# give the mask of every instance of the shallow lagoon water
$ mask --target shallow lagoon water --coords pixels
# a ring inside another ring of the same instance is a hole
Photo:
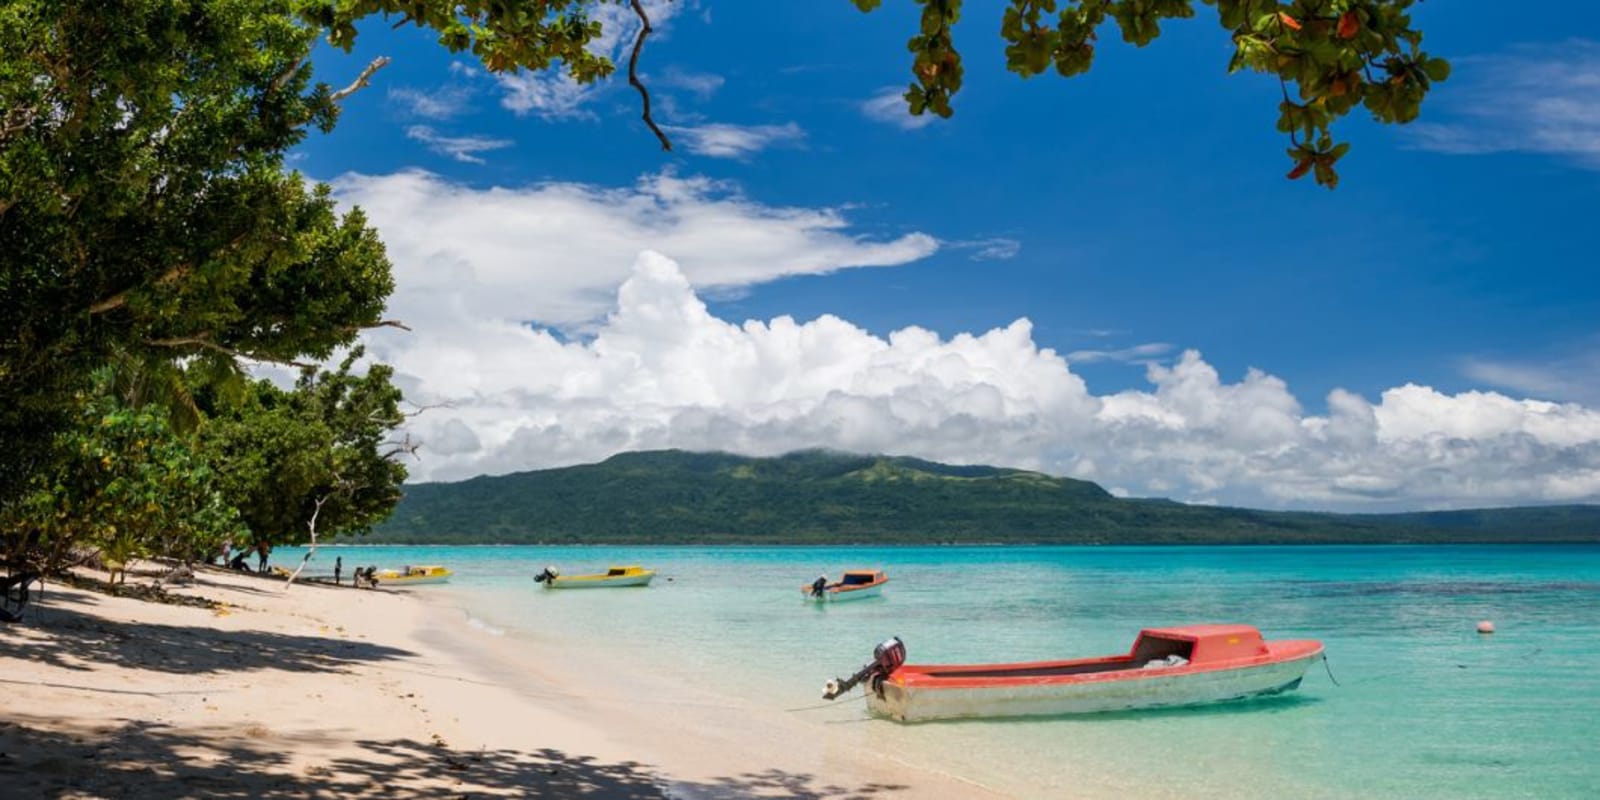
[[[481,626],[599,656],[648,653],[637,668],[667,679],[713,686],[735,702],[794,710],[825,737],[842,730],[907,762],[961,775],[1021,796],[1106,795],[1213,797],[1587,798],[1600,796],[1600,546],[1100,547],[356,547],[319,551],[312,572],[327,572],[336,554],[355,564],[447,563],[458,575],[443,591]],[[1063,658],[1125,652],[1140,627],[1206,621],[1255,623],[1268,638],[1323,640],[1337,686],[1319,665],[1296,693],[1252,702],[1202,708],[1021,720],[943,722],[907,726],[867,717],[859,694],[819,709],[822,682],[866,662],[875,643],[895,634],[905,639],[913,662],[980,662]],[[855,567],[884,567],[892,579],[881,598],[827,606],[803,603],[799,588],[820,573]],[[650,588],[548,592],[530,580],[547,563],[573,574],[625,563],[645,564],[660,572]],[[1500,632],[1484,637],[1473,629],[1478,619],[1493,619]],[[284,548],[278,563],[299,558]]]

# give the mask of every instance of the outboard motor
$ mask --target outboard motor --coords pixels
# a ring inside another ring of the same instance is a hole
[[[546,566],[543,571],[534,577],[535,582],[542,583],[550,581],[559,576],[559,572],[555,566]]]
[[[827,586],[828,580],[827,575],[822,575],[811,584],[810,591],[812,597],[823,597]]]
[[[882,682],[905,662],[906,648],[903,642],[896,636],[877,645],[874,649],[873,660],[864,666],[849,678],[837,678],[826,683],[823,699],[831,700],[840,696],[864,680],[869,680],[872,690],[882,698]]]

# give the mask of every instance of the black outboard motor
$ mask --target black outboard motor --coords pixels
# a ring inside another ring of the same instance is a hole
[[[539,574],[534,577],[535,582],[544,583],[552,580],[559,576],[559,571],[553,566],[547,566]]]
[[[822,575],[811,584],[810,593],[812,597],[823,597],[827,586],[828,580],[826,575]]]
[[[849,678],[837,678],[826,683],[823,699],[832,700],[842,695],[864,680],[870,680],[870,687],[881,699],[883,681],[905,663],[906,648],[903,642],[896,636],[877,645],[874,649],[873,660],[864,666]]]

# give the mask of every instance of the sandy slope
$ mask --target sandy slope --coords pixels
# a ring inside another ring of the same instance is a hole
[[[954,778],[904,766],[850,736],[820,736],[778,711],[731,706],[700,689],[654,680],[645,667],[589,669],[531,644],[464,625],[459,614],[423,594],[302,585],[282,593],[280,582],[206,569],[193,587],[177,591],[227,603],[223,610],[155,604],[50,585],[23,625],[0,626],[0,797],[130,798],[475,797],[698,798],[993,797],[992,793]]]

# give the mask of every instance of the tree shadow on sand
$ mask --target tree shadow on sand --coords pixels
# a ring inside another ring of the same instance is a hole
[[[823,782],[811,775],[771,770],[698,782],[668,780],[647,765],[634,762],[608,763],[550,748],[527,752],[507,750],[455,751],[441,741],[430,743],[401,740],[355,742],[356,752],[309,763],[292,761],[265,731],[255,738],[229,730],[181,732],[159,724],[134,724],[92,731],[62,732],[40,719],[0,723],[0,796],[52,797],[85,795],[134,799],[188,797],[217,798],[221,800],[372,797],[406,800],[429,798],[594,798],[598,800],[643,800],[647,798],[784,798],[790,800],[865,800],[902,791],[909,787],[886,783],[851,788]]]
[[[74,670],[85,670],[95,663],[190,675],[216,674],[271,669],[301,672],[343,672],[352,664],[400,659],[416,654],[399,648],[313,635],[299,635],[249,630],[222,631],[211,628],[129,621],[113,621],[79,611],[70,597],[57,597],[43,614],[35,613],[28,628],[0,630],[0,654]]]

